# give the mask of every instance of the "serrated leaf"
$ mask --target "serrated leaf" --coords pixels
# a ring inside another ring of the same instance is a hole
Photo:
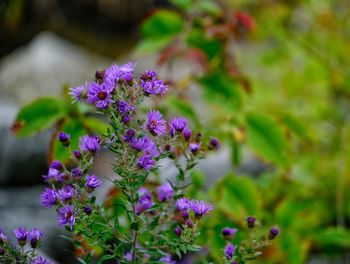
[[[16,134],[21,137],[28,136],[32,135],[39,132],[51,127],[59,120],[65,116],[65,103],[62,99],[51,97],[47,97],[38,99],[27,105],[22,108],[18,114],[16,120],[16,124],[20,124],[20,128],[16,130]]]
[[[280,165],[287,165],[286,155],[287,143],[282,131],[277,122],[267,115],[259,113],[250,113],[246,116],[247,128],[247,134],[248,144],[259,154],[263,157],[268,160],[276,163]]]

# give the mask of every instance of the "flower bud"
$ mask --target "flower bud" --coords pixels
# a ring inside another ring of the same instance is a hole
[[[131,119],[129,115],[126,115],[122,117],[122,122],[125,124],[129,123]]]
[[[187,227],[192,228],[193,228],[193,223],[191,219],[187,219],[185,223]]]
[[[3,256],[5,254],[5,250],[4,249],[0,247],[0,256]]]
[[[219,140],[217,138],[213,138],[213,136],[210,140],[208,148],[211,150],[216,150],[220,148],[221,146]]]
[[[189,141],[191,137],[192,133],[190,129],[187,127],[183,130],[183,134],[186,141]]]
[[[176,226],[174,229],[174,231],[175,235],[180,237],[182,232],[181,228],[179,227],[181,226]]]
[[[278,226],[275,226],[271,228],[269,232],[268,238],[271,240],[275,238],[280,232],[280,230]]]
[[[50,164],[50,168],[55,168],[53,169],[59,170],[63,169],[63,166],[61,162],[57,160],[55,160]]]
[[[226,240],[232,239],[235,234],[237,231],[237,229],[233,228],[226,227],[222,229],[222,234]]]
[[[84,208],[84,212],[88,215],[90,215],[92,212],[92,207],[90,205],[86,205]]]
[[[78,150],[74,150],[73,155],[74,153],[75,158],[80,159],[81,159],[82,156],[80,151]]]
[[[63,132],[59,132],[58,137],[59,141],[61,142],[63,146],[68,147],[70,143],[70,135]]]
[[[253,216],[248,216],[246,220],[247,222],[248,228],[250,228],[250,229],[255,227],[256,222],[256,218]]]

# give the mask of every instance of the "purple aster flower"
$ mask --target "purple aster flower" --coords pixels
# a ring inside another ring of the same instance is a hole
[[[174,229],[174,234],[177,236],[181,236],[182,231],[181,227],[177,225]]]
[[[158,79],[158,76],[156,72],[152,70],[148,70],[144,72],[140,78],[140,81],[141,85],[146,82],[151,81]]]
[[[229,242],[226,247],[224,251],[225,253],[226,258],[228,259],[232,259],[233,256],[235,252],[237,246],[234,246]]]
[[[174,191],[171,185],[168,182],[158,187],[157,190],[158,200],[161,202],[163,202],[172,198],[174,194]]]
[[[94,82],[90,84],[90,89],[89,87],[87,102],[91,104],[95,104],[96,107],[100,109],[105,109],[113,102],[112,98],[112,94],[114,87],[115,86],[110,85],[105,82],[101,84],[99,84],[95,82]]]
[[[92,208],[90,205],[86,205],[84,208],[84,212],[88,215],[90,215],[91,214],[93,209]]]
[[[188,122],[186,118],[182,117],[177,117],[179,118],[174,117],[174,119],[173,117],[170,123],[171,128],[175,129],[176,131],[181,132],[188,126]]]
[[[166,131],[166,123],[162,115],[159,111],[154,110],[150,110],[147,115],[149,121],[144,124],[144,128],[147,128],[153,135],[157,135],[158,136],[163,135]]]
[[[184,127],[183,133],[185,140],[188,141],[190,140],[192,133],[192,132],[187,126],[185,129]]]
[[[57,202],[57,196],[56,192],[52,189],[48,188],[44,188],[46,189],[41,193],[40,198],[41,196],[41,201],[42,205],[46,208],[50,208],[54,206]]]
[[[123,115],[133,110],[134,108],[133,106],[128,103],[124,101],[118,101],[117,105],[117,109],[120,114]]]
[[[53,168],[49,168],[48,173],[47,175],[43,175],[44,180],[45,182],[52,183],[57,181],[62,182],[64,179],[65,174],[60,172],[59,170]]]
[[[145,211],[150,208],[154,205],[152,194],[148,191],[146,190],[148,189],[143,188],[143,189],[139,191],[141,191],[143,192],[140,197],[136,205],[136,211],[137,215],[139,215]]]
[[[104,82],[109,83],[109,84],[114,86],[119,80],[120,72],[119,67],[115,64],[114,64],[105,70],[104,78]]]
[[[62,145],[67,147],[68,145],[69,147],[70,141],[70,135],[66,133],[62,132],[59,132],[58,136],[58,140],[62,143]]]
[[[199,149],[200,149],[200,145],[196,143],[190,143],[189,147],[191,152],[194,154],[198,153]]]
[[[222,235],[223,235],[225,239],[232,239],[235,234],[237,231],[237,229],[236,228],[232,228],[226,227],[222,229]]]
[[[28,235],[31,247],[34,248],[36,248],[38,245],[38,243],[43,236],[43,233],[37,229],[35,227],[34,229],[30,231]]]
[[[155,162],[151,157],[151,155],[146,153],[142,155],[138,160],[138,166],[142,169],[144,169],[148,171],[152,168]]]
[[[141,82],[140,86],[142,87],[145,95],[147,96],[151,94],[160,95],[164,95],[168,90],[168,86],[161,80],[150,80],[152,81]]]
[[[26,241],[28,237],[28,233],[24,227],[20,227],[18,228],[13,230],[13,231],[18,242],[21,247],[23,247],[26,243]]]
[[[213,138],[213,136],[210,140],[209,145],[209,149],[214,150],[216,150],[220,148],[221,146],[219,140],[217,138]]]
[[[32,262],[30,263],[33,264],[52,264],[50,263],[52,262],[47,259],[40,256],[39,256]]]
[[[128,63],[123,65],[119,67],[119,78],[127,82],[131,82],[133,78],[133,73],[135,65],[130,62]]]
[[[82,170],[81,172],[80,168],[76,167],[77,168],[73,168],[71,171],[72,177],[75,179],[80,179],[82,176]]]
[[[131,140],[135,137],[136,133],[135,130],[131,129],[128,129],[125,135],[122,137],[123,141],[130,142],[131,142]]]
[[[143,138],[133,138],[130,142],[130,144],[131,148],[132,148],[139,151],[144,151],[147,155],[148,153],[151,157],[155,157],[159,156],[159,152],[157,146],[150,138],[146,137],[141,137]]]
[[[86,180],[85,187],[86,187],[88,192],[92,192],[93,190],[101,185],[101,181],[97,176],[93,175],[87,175]]]
[[[249,228],[254,228],[256,223],[256,217],[252,216],[248,216],[246,219],[248,227]]]
[[[58,211],[58,224],[62,226],[69,224],[69,225],[72,231],[72,227],[75,223],[75,217],[73,212],[73,208],[69,205],[67,205],[69,204],[65,205],[61,208]]]
[[[271,228],[269,232],[268,238],[271,240],[275,238],[275,237],[279,235],[280,231],[279,227],[277,226],[275,226]]]
[[[86,135],[80,138],[80,143],[79,145],[81,150],[84,151],[88,151],[92,153],[97,153],[100,149],[100,141],[99,137],[95,136],[90,136]]]
[[[82,156],[80,151],[78,150],[74,150],[73,154],[75,158],[80,159],[81,159]]]
[[[171,256],[170,255],[166,255],[168,256],[165,256],[159,259],[159,262],[166,264],[176,264],[176,261],[173,261]]]
[[[68,185],[59,190],[58,191],[57,195],[58,197],[63,203],[71,200],[75,195],[75,190],[72,186]]]
[[[175,206],[176,210],[181,211],[189,211],[190,207],[190,201],[186,198],[181,198],[177,200]]]
[[[73,103],[79,101],[79,102],[86,98],[87,97],[87,93],[89,85],[90,84],[86,81],[85,85],[78,86],[73,88],[69,88],[70,92],[68,93],[72,96],[73,100]]]
[[[127,261],[130,262],[132,261],[132,256],[131,252],[129,252],[125,254],[123,258]]]
[[[0,245],[4,244],[4,242],[5,244],[7,240],[7,236],[3,233],[1,227],[0,230]]]
[[[209,213],[212,209],[213,211],[213,207],[212,205],[201,200],[191,200],[190,203],[190,207],[195,214],[196,219],[197,218],[200,218],[205,214]]]
[[[50,168],[57,169],[55,170],[59,170],[63,169],[63,166],[61,162],[57,160],[55,160],[50,164]]]

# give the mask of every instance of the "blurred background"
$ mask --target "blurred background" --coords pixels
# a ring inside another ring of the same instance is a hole
[[[39,195],[43,188],[42,177],[46,172],[50,160],[56,158],[65,159],[62,149],[51,140],[60,129],[70,132],[73,138],[88,132],[104,131],[100,120],[89,115],[89,110],[77,108],[62,100],[67,97],[67,87],[74,87],[94,78],[95,71],[116,63],[137,62],[136,76],[150,68],[159,71],[161,77],[170,83],[170,92],[162,101],[162,110],[170,116],[174,114],[185,116],[191,120],[191,125],[206,136],[216,135],[222,143],[222,149],[200,165],[193,175],[193,185],[189,190],[190,195],[212,201],[217,206],[211,218],[206,221],[201,240],[207,245],[205,256],[188,256],[187,263],[203,263],[204,258],[219,264],[224,243],[220,238],[220,230],[227,225],[245,227],[244,217],[255,214],[265,228],[277,223],[282,230],[281,235],[271,248],[265,251],[258,263],[350,263],[350,192],[350,76],[349,72],[350,52],[350,2],[346,0],[331,1],[323,0],[128,0],[2,0],[0,6],[0,139],[0,227],[7,231],[21,225],[31,228],[36,226],[45,232],[42,253],[58,263],[76,263],[74,249],[69,242],[58,236],[65,233],[62,228],[57,227],[55,212],[41,208]],[[95,170],[101,175],[111,175],[103,160],[111,158],[102,154]],[[173,176],[165,163],[160,173],[164,178]],[[237,242],[244,236],[237,234]],[[102,190],[100,196],[101,201],[105,194]],[[161,102],[148,102],[157,105]]]

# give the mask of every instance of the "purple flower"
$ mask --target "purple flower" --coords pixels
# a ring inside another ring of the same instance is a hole
[[[135,137],[136,133],[135,130],[131,129],[128,129],[125,135],[122,137],[123,141],[130,142],[131,142],[131,140]]]
[[[271,228],[269,232],[268,238],[271,240],[274,239],[278,234],[279,236],[280,230],[278,226],[277,226],[275,226]]]
[[[157,188],[158,201],[163,202],[172,198],[174,194],[174,191],[170,183],[165,183]]]
[[[58,136],[58,140],[62,143],[62,145],[67,147],[68,145],[69,147],[70,141],[70,135],[66,133],[62,132],[59,132]]]
[[[191,152],[194,154],[198,153],[199,149],[200,149],[200,145],[196,143],[190,143],[189,147]]]
[[[191,200],[190,203],[190,207],[195,214],[196,219],[197,218],[200,218],[205,214],[209,213],[212,209],[213,211],[213,206],[210,204],[208,203],[207,205],[204,201],[200,200]]]
[[[148,154],[152,157],[156,157],[159,156],[159,152],[157,146],[150,138],[146,137],[141,137],[143,138],[133,138],[130,142],[130,144],[131,148],[132,148],[139,151],[144,151],[144,153]]]
[[[221,147],[219,140],[216,138],[212,137],[210,140],[209,145],[209,149],[213,150],[217,150],[218,149]]]
[[[226,227],[222,229],[222,235],[223,235],[225,239],[232,239],[235,234],[237,231],[237,229],[236,228],[232,228]]]
[[[133,78],[133,73],[135,65],[130,62],[128,63],[123,65],[119,67],[119,78],[127,82],[131,82]]]
[[[229,242],[226,247],[224,251],[225,253],[226,258],[228,259],[232,259],[233,256],[235,252],[237,246],[234,246]]]
[[[68,205],[65,205],[61,208],[58,211],[58,224],[62,226],[69,224],[70,227],[72,231],[72,227],[74,223],[75,225],[75,218],[72,207],[71,206],[67,204]]]
[[[144,128],[147,128],[153,135],[157,135],[158,136],[163,135],[166,131],[166,123],[162,115],[159,111],[154,110],[150,110],[147,115],[148,119],[148,122],[144,124]]]
[[[13,230],[14,233],[16,238],[17,239],[20,246],[23,247],[26,243],[26,241],[28,237],[28,233],[24,227],[20,227],[18,228]]]
[[[191,219],[187,219],[185,222],[186,226],[190,228],[193,228],[193,223]]]
[[[30,231],[28,235],[31,247],[34,248],[36,248],[38,244],[38,243],[43,236],[43,233],[37,229],[35,227],[34,229]]]
[[[174,229],[174,234],[177,236],[181,236],[182,231],[180,226],[177,225]]]
[[[168,86],[161,80],[150,80],[152,81],[141,82],[140,86],[142,87],[145,95],[147,96],[151,94],[160,95],[164,95],[168,90]]]
[[[248,216],[246,219],[248,227],[249,228],[254,228],[256,223],[256,218],[253,216]]]
[[[148,171],[152,168],[155,162],[151,157],[151,155],[146,153],[142,155],[138,160],[138,166],[142,169],[144,169]]]
[[[91,104],[95,104],[96,107],[100,109],[105,109],[113,102],[112,98],[112,94],[114,87],[115,86],[110,85],[105,82],[101,84],[95,83],[97,82],[92,82],[89,89],[88,94],[87,102]]]
[[[177,131],[180,132],[181,132],[187,127],[188,123],[187,119],[183,117],[177,117],[179,118],[174,117],[174,119],[173,117],[170,123],[171,128],[172,128]]]
[[[190,201],[186,198],[181,198],[177,200],[175,206],[176,210],[181,211],[189,211],[190,207]]]
[[[47,175],[43,175],[44,181],[50,183],[58,181],[59,182],[63,182],[65,174],[60,172],[59,170],[53,168],[49,168],[48,173]]]
[[[41,193],[40,198],[41,196],[41,201],[42,205],[46,208],[50,208],[56,204],[57,202],[57,196],[56,192],[52,189],[48,188],[44,188],[46,189]]]
[[[84,151],[88,151],[92,153],[97,153],[100,149],[100,141],[99,137],[95,136],[90,136],[86,135],[80,138],[80,143],[79,145],[81,150]]]
[[[117,105],[117,109],[120,114],[123,115],[133,110],[134,108],[133,106],[128,103],[124,101],[118,101]]]
[[[51,262],[47,259],[44,258],[40,256],[39,256],[32,262],[30,263],[33,264],[51,264]]]
[[[0,230],[0,245],[4,244],[7,240],[7,236],[3,233],[1,227]]]
[[[158,79],[158,77],[156,72],[152,70],[148,70],[144,72],[140,78],[140,81],[141,85],[145,83],[145,82],[152,81]]]
[[[154,203],[153,200],[152,194],[144,188],[140,189],[142,190],[139,190],[143,192],[140,197],[136,205],[136,211],[137,215],[139,215],[148,209],[152,207]]]
[[[69,90],[70,90],[69,94],[71,95],[73,99],[73,103],[79,101],[81,101],[87,97],[87,93],[89,85],[90,84],[86,81],[85,85],[78,86],[74,88],[70,88]]]
[[[73,198],[75,194],[75,190],[72,186],[68,185],[58,191],[57,195],[59,199],[63,202],[65,202],[69,201]]]
[[[87,188],[88,192],[92,192],[93,190],[101,185],[101,181],[97,176],[93,175],[89,175],[86,177],[86,181],[85,186]]]
[[[159,262],[167,264],[176,264],[176,261],[173,261],[171,256],[170,255],[166,255],[168,256],[165,256],[159,259]]]
[[[74,167],[71,171],[72,177],[75,179],[80,179],[82,176],[82,172],[77,166],[75,169]]]
[[[188,127],[184,128],[183,133],[183,134],[186,141],[189,141],[190,137],[191,139],[192,132]]]
[[[119,81],[120,72],[119,68],[115,63],[105,70],[104,78],[104,82],[105,82],[113,86]]]
[[[130,115],[125,115],[122,117],[122,121],[124,124],[128,124],[131,120],[131,119]]]
[[[130,262],[132,261],[132,256],[131,252],[129,252],[125,254],[123,258],[127,261]]]
[[[57,160],[55,160],[50,164],[50,168],[57,169],[55,170],[59,170],[63,169],[63,166],[61,162]]]

